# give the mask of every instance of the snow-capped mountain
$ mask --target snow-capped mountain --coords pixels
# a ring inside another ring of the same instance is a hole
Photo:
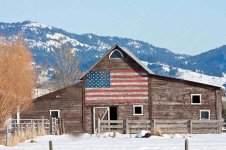
[[[49,67],[54,63],[54,59],[52,53],[58,47],[62,45],[66,45],[72,49],[81,58],[81,69],[86,70],[96,62],[112,45],[117,44],[130,50],[151,69],[157,74],[170,76],[184,78],[185,75],[181,76],[181,70],[187,70],[188,72],[192,72],[198,76],[204,74],[208,75],[209,78],[213,78],[213,76],[219,77],[225,79],[226,69],[226,45],[206,52],[195,56],[191,56],[183,54],[176,54],[167,49],[154,46],[149,43],[141,41],[128,38],[113,37],[107,36],[100,36],[92,34],[80,34],[82,35],[67,32],[61,29],[46,25],[35,22],[27,21],[22,22],[14,23],[0,23],[0,33],[8,38],[13,40],[17,35],[23,35],[28,44],[28,45],[31,50],[34,57],[35,62],[38,67],[48,64]],[[39,76],[46,79],[44,76],[49,73],[44,72]],[[226,84],[225,80],[222,81],[221,85]],[[206,81],[209,82],[210,80]]]

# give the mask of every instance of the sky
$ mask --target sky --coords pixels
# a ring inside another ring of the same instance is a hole
[[[126,37],[147,42],[155,46],[166,48],[176,53],[194,55],[219,47],[226,44],[226,0],[106,0],[26,0],[0,0],[0,22],[21,22],[27,20],[29,20],[61,28],[69,32],[78,33],[76,34],[92,33],[104,36],[113,36]]]

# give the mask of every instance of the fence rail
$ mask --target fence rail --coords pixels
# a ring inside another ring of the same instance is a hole
[[[225,132],[226,132],[226,122],[223,123],[222,131]]]
[[[98,133],[112,131],[116,131],[122,133],[135,133],[140,130],[150,130],[154,131],[157,127],[161,129],[163,133],[191,133],[189,134],[196,133],[194,134],[203,133],[221,133],[224,128],[222,128],[223,126],[223,121],[221,120],[162,120],[158,119],[146,120],[127,120],[129,119],[122,120],[102,120],[98,119]]]

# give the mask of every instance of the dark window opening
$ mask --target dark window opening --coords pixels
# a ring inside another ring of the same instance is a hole
[[[201,102],[201,95],[192,95],[192,103],[196,104],[200,104]]]
[[[143,115],[143,105],[134,105],[133,108],[133,115]]]
[[[110,120],[117,120],[117,107],[110,107]]]
[[[110,58],[118,58],[123,59],[123,55],[119,50],[115,50],[111,52],[113,53],[110,54]]]
[[[52,118],[59,118],[59,111],[50,111]]]
[[[135,114],[142,114],[142,110],[141,107],[135,107]]]
[[[207,119],[207,120],[211,118],[209,118],[210,114],[209,113],[211,112],[208,111],[201,111],[201,115],[200,116],[201,118],[199,119]]]

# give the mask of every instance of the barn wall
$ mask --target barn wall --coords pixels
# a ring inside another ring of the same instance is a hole
[[[152,118],[159,119],[187,119],[200,120],[200,110],[205,109],[210,110],[210,119],[215,120],[220,119],[221,105],[219,102],[220,92],[216,92],[217,88],[196,83],[197,84],[176,79],[171,79],[166,77],[150,76],[150,93],[152,109]],[[191,94],[201,94],[202,104],[200,105],[191,105]]]
[[[109,103],[106,99],[106,103],[86,103],[86,132],[90,132],[89,133],[93,132],[93,107],[97,107],[104,106],[108,107],[111,106],[116,106],[118,110],[118,116],[117,116],[119,120],[128,118],[129,119],[137,120],[142,119],[149,119],[149,100],[146,101],[142,103],[132,103],[134,102],[126,103],[119,103],[115,102]],[[109,59],[110,51],[109,54],[104,57],[101,61],[92,68],[92,71],[96,71],[113,70],[142,70],[146,72],[145,70],[126,54],[122,51],[121,51],[125,57],[123,58],[125,59]],[[141,104],[143,105],[144,115],[138,116],[133,116],[133,105],[138,105],[136,104]],[[119,48],[118,48],[119,50],[121,49]]]
[[[82,103],[82,94],[83,84],[81,81],[80,83],[58,91],[41,97],[36,99],[32,107],[30,108],[26,111],[22,113],[21,114],[21,118],[26,119],[35,119],[35,118],[39,119],[43,116],[48,119],[50,115],[49,110],[60,110],[60,117],[64,120],[66,133],[71,133],[82,132]],[[61,96],[57,99],[56,97],[57,95]]]
[[[117,113],[118,120],[125,120],[127,117],[130,120],[148,120],[149,118],[149,105],[146,103],[125,103],[123,104],[101,104],[97,104],[87,105],[86,108],[86,132],[91,133],[93,132],[93,117],[92,119],[93,111],[93,107],[110,107],[112,106],[117,107],[118,115]],[[144,115],[140,115],[136,116],[133,115],[133,105],[138,105],[136,104],[141,105],[139,104],[143,105],[143,111]]]

